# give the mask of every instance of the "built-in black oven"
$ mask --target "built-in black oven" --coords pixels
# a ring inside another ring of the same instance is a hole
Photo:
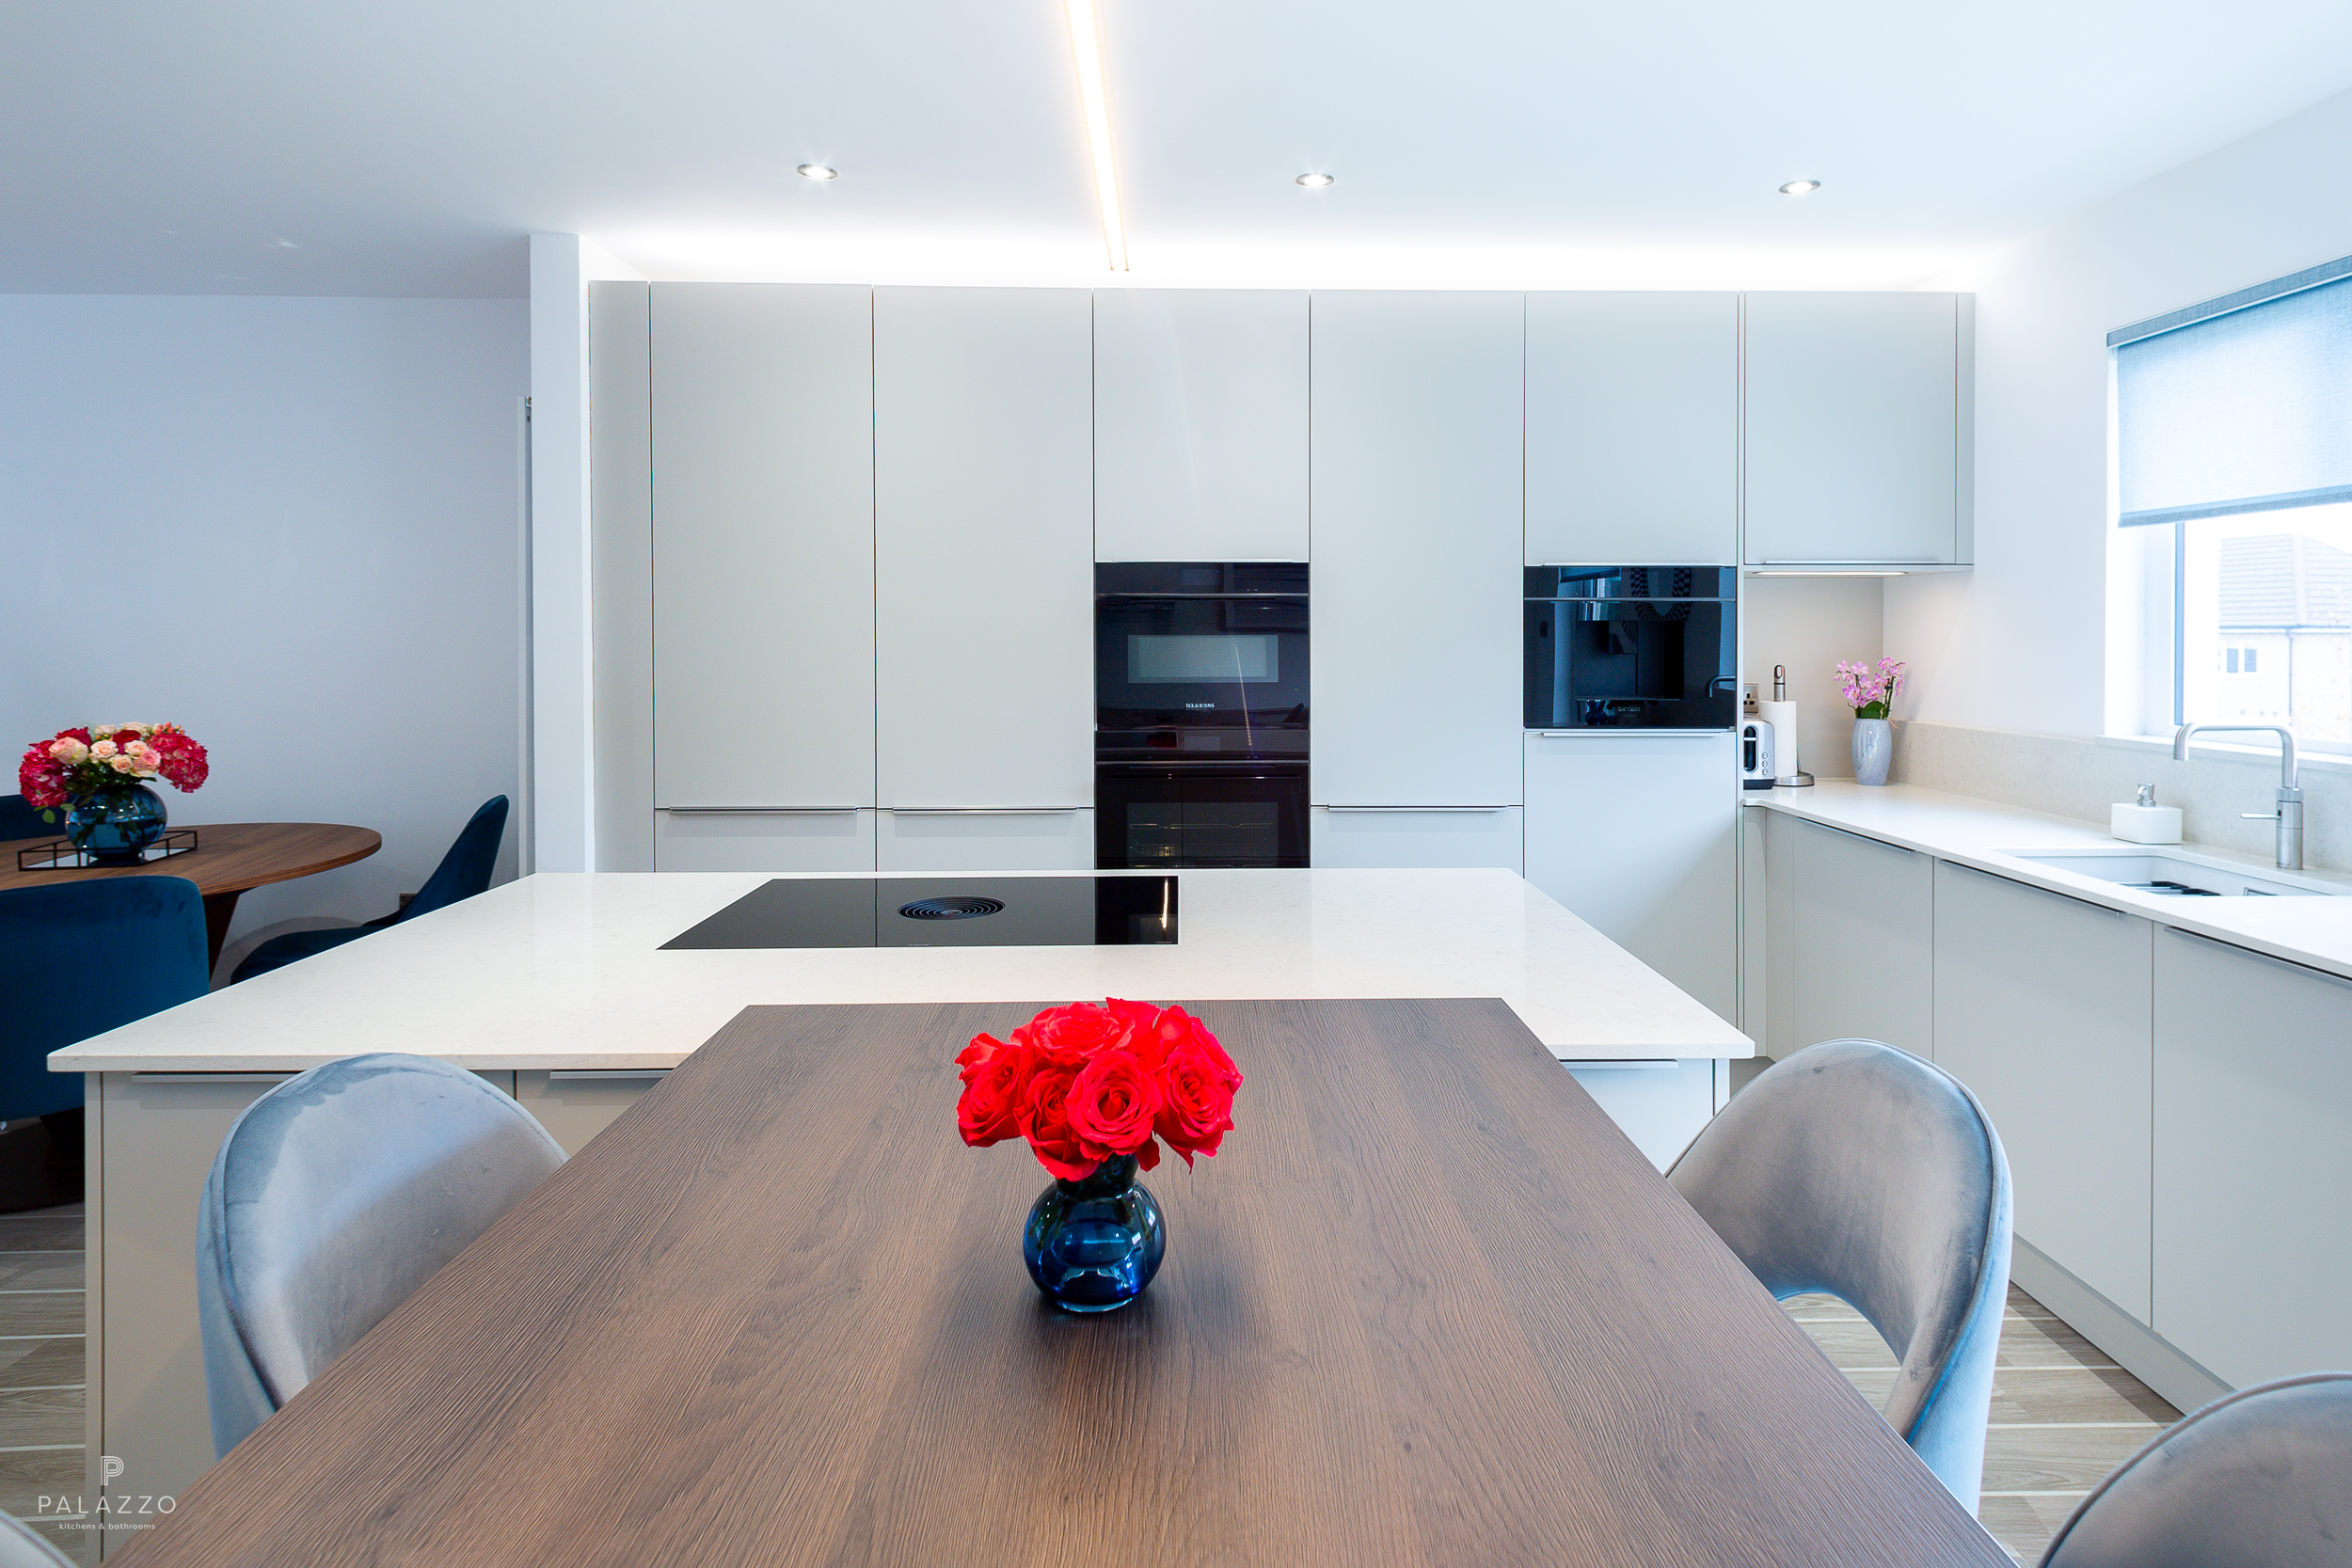
[[[1302,562],[1109,562],[1096,566],[1097,862],[1099,868],[1308,865],[1309,666],[1309,567]]]
[[[1626,728],[1728,730],[1738,722],[1736,570],[1724,566],[1539,566],[1524,572],[1525,724],[1530,729]]]

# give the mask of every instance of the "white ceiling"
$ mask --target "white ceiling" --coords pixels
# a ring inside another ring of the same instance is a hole
[[[2352,85],[2352,8],[2338,0],[1993,0],[1935,8],[1867,0],[1561,3],[1557,0],[1101,0],[1135,283],[1896,286],[1915,283]],[[719,0],[415,0],[390,7],[286,0],[0,0],[0,291],[499,295],[524,291],[524,234],[581,231],[653,277],[1097,283],[1106,273],[1059,0],[873,0],[833,6]],[[842,169],[831,185],[793,175],[809,159]],[[1339,177],[1319,194],[1292,183],[1309,167]],[[1802,175],[1825,188],[1795,200],[1774,187]]]

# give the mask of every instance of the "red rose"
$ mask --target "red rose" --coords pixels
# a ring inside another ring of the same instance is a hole
[[[86,745],[92,744],[91,733],[87,726],[78,726],[59,731],[55,739],[72,738]]]
[[[1160,1152],[1152,1139],[1154,1117],[1161,1105],[1162,1092],[1152,1073],[1134,1055],[1124,1051],[1104,1051],[1090,1057],[1073,1081],[1067,1098],[1067,1117],[1084,1152],[1097,1161],[1136,1153],[1143,1169],[1155,1167]]]
[[[1223,1132],[1232,1130],[1232,1105],[1243,1077],[1207,1028],[1178,1006],[1164,1013],[1153,1032],[1164,1047],[1159,1080],[1164,1100],[1155,1118],[1156,1134],[1191,1164],[1195,1153],[1213,1156],[1218,1151]]]
[[[1056,1177],[1077,1181],[1091,1174],[1101,1160],[1085,1155],[1069,1117],[1068,1095],[1076,1074],[1071,1068],[1041,1062],[1035,1065],[1018,1109],[1019,1127],[1041,1164]]]
[[[984,1034],[975,1037],[967,1049],[957,1057],[965,1087],[958,1107],[958,1125],[964,1141],[974,1147],[986,1147],[1021,1133],[1019,1112],[1026,1077],[1025,1053]]]
[[[1044,1010],[1013,1033],[1014,1043],[1025,1046],[1039,1064],[1049,1063],[1074,1069],[1101,1051],[1126,1047],[1134,1023],[1101,1005],[1078,1003]]]

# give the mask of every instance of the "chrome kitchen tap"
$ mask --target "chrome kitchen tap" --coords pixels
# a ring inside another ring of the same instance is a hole
[[[2276,866],[2284,870],[2302,869],[2302,793],[2298,785],[2295,736],[2286,725],[2230,723],[2184,723],[2177,729],[2171,752],[2175,761],[2186,761],[2190,736],[2202,731],[2269,731],[2280,736],[2282,771],[2273,814],[2240,814],[2248,819],[2273,819],[2276,823]]]

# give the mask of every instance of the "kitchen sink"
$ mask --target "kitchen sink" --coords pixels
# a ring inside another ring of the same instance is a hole
[[[2250,874],[2228,863],[2185,853],[2153,853],[2143,850],[2080,849],[2058,852],[2009,851],[2018,859],[2161,896],[2325,896],[2352,891],[2297,879],[2290,880],[2291,873]]]

